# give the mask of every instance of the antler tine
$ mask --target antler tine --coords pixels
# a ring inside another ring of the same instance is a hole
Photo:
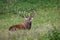
[[[28,18],[30,16],[25,14],[26,15],[22,14],[26,12],[19,12],[20,16],[24,18]]]
[[[24,13],[19,11],[20,16],[24,18],[26,17],[22,14]]]
[[[33,10],[31,14],[30,12],[30,17],[33,17],[35,15],[35,11]]]

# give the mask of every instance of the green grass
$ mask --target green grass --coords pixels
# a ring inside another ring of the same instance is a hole
[[[9,13],[7,14],[0,15],[0,40],[55,40],[54,38],[56,38],[56,37],[54,37],[56,34],[53,33],[52,37],[50,36],[54,28],[53,28],[55,26],[57,30],[60,30],[60,11],[57,8],[53,8],[53,9],[44,9],[44,10],[43,9],[38,9],[38,10],[37,9],[33,21],[32,21],[32,27],[31,30],[18,30],[18,31],[13,31],[13,32],[10,32],[8,29],[9,29],[10,26],[18,24],[25,22],[25,19],[20,17],[19,14],[9,14]],[[56,31],[56,33],[58,33],[57,35],[60,35],[60,33],[57,32],[60,32],[60,31]],[[59,40],[60,38],[59,38],[60,36],[57,39]],[[51,33],[49,34],[50,31]],[[55,31],[55,30],[54,30]],[[52,39],[53,38],[53,39]]]
[[[14,1],[11,0],[11,5],[8,0],[8,2],[6,0],[4,1],[5,0],[0,0],[0,40],[60,40],[60,0],[14,0],[16,1],[12,0]],[[33,8],[36,12],[34,18],[32,22],[32,26],[30,30],[24,30],[10,31],[8,30],[10,26],[19,24],[25,22],[25,19],[19,16],[19,11],[25,11],[24,15],[26,13],[27,14],[32,11]],[[7,5],[8,4],[8,7]]]

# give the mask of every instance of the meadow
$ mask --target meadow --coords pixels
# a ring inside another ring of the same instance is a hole
[[[2,10],[0,9],[0,40],[60,40],[60,4],[59,6],[60,2],[59,0],[58,1],[56,0],[54,1],[55,0],[47,1],[49,0],[43,1],[39,1],[37,4],[37,1],[33,1],[35,0],[31,1],[33,0],[29,1],[31,0],[27,1],[21,1],[20,3],[20,1],[13,5],[14,4],[10,5],[9,6],[9,10],[4,10],[4,11],[1,15]],[[32,22],[32,26],[30,30],[24,30],[10,31],[8,30],[10,26],[22,23],[26,21],[25,19],[20,16],[18,12],[20,10],[21,11],[25,11],[25,14],[29,13],[33,7],[34,11],[35,9],[35,14]],[[12,9],[16,9],[15,11],[17,12],[15,12],[13,11],[12,13]],[[50,2],[50,3],[49,4],[49,2]],[[1,5],[0,7],[1,8]],[[17,8],[16,7],[17,5]],[[17,11],[16,11],[16,10],[17,10]]]

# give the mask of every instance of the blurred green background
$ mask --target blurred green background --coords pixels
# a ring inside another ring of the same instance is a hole
[[[0,14],[5,13],[3,14],[8,13],[18,13],[18,11],[29,11],[33,9],[37,10],[40,9],[46,9],[47,7],[47,9],[51,8],[51,9],[55,8],[59,9],[60,7],[60,0],[0,0]]]
[[[60,0],[0,0],[0,40],[60,40]],[[30,13],[31,12],[33,11],[31,10],[35,10],[35,14],[34,18],[32,22],[32,26],[31,30],[20,30],[11,32],[8,30],[10,26],[18,24],[25,22],[25,19],[19,16],[19,12],[25,12],[22,14],[26,15]]]

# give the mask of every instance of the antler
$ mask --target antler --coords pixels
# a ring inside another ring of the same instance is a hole
[[[25,13],[23,11],[19,11],[20,16],[24,18],[28,18],[31,17],[32,18],[35,14],[35,10],[33,10],[31,14],[30,12],[30,15],[26,15],[22,14]]]
[[[28,18],[30,16],[22,14],[25,12],[21,12],[19,11],[20,16],[24,18]]]
[[[24,18],[26,16],[24,16],[22,11],[19,11],[20,16]]]
[[[33,17],[35,15],[35,11],[33,10],[31,14],[30,12],[30,17]]]

